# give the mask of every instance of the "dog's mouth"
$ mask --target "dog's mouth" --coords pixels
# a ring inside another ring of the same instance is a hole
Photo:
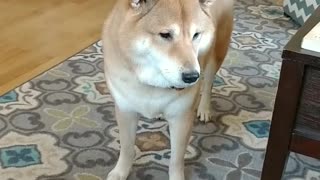
[[[177,91],[180,91],[186,88],[178,88],[173,86],[169,88],[173,89]]]

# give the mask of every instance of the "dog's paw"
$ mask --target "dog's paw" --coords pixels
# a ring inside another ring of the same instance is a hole
[[[114,170],[111,171],[108,175],[106,179],[107,180],[125,180],[127,179],[127,175],[123,174],[124,173],[118,172],[118,171],[114,169]]]
[[[208,105],[202,105],[200,104],[197,110],[197,115],[198,119],[202,122],[206,122],[205,123],[210,121],[212,117],[212,113],[210,104]]]

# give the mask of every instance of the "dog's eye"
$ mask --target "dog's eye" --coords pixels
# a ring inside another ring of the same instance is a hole
[[[193,39],[194,40],[198,39],[200,37],[200,33],[198,32],[194,34]]]
[[[172,38],[172,37],[171,33],[159,33],[160,37],[167,40],[171,40]]]

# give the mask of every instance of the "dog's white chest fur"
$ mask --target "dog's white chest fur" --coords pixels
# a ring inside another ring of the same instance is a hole
[[[191,103],[194,99],[194,93],[190,91],[197,91],[196,86],[189,90],[190,93],[179,96],[179,92],[175,90],[171,89],[166,89],[147,87],[139,85],[133,82],[124,82],[118,81],[114,82],[109,80],[107,80],[110,91],[118,106],[123,110],[131,112],[137,112],[147,118],[169,117],[174,115],[178,113],[183,113],[185,110],[190,108]],[[117,88],[125,85],[122,83],[125,83],[126,88]]]

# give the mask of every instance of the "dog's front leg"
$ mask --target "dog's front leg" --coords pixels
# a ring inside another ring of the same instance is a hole
[[[168,118],[170,132],[171,148],[171,156],[169,170],[169,179],[172,180],[184,180],[184,157],[189,141],[192,130],[194,118],[195,118],[195,114],[193,113],[189,113],[169,119]]]
[[[120,154],[119,158],[115,167],[108,175],[107,180],[126,180],[127,176],[128,176],[132,166],[135,155],[135,149],[134,149],[136,133],[138,121],[138,117],[137,113],[127,112],[123,112],[116,107],[116,109],[115,113],[118,126],[119,127],[120,143],[121,148],[120,149]]]

